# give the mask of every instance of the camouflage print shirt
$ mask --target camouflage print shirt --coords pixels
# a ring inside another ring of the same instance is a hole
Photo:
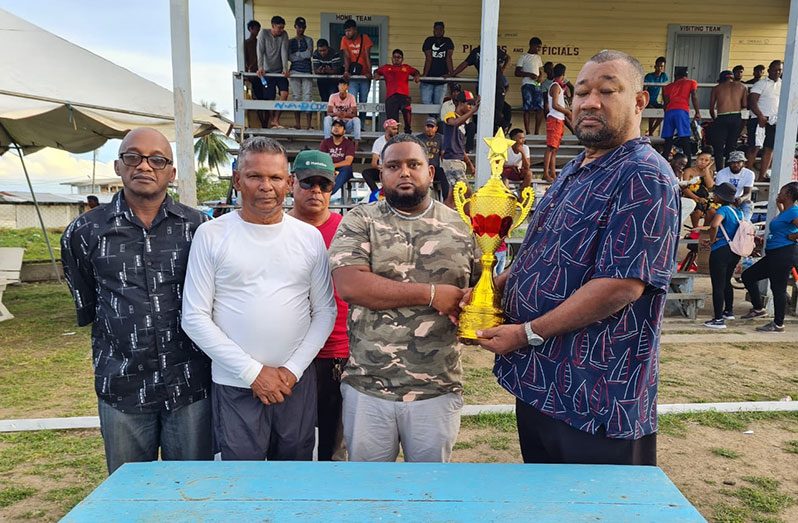
[[[351,306],[349,316],[350,355],[342,380],[361,392],[394,401],[410,401],[427,399],[453,392],[462,393],[462,370],[455,326],[433,308],[425,305],[384,310],[372,310],[359,306]],[[475,271],[474,244],[470,230],[454,211],[436,201],[431,209],[419,219],[405,219],[397,216],[385,200],[376,203],[357,207],[344,216],[330,249],[331,268],[367,265],[373,273],[394,281],[420,283],[449,284],[464,288],[471,284]]]

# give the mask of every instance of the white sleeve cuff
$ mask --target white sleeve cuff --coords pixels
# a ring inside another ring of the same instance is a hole
[[[290,360],[283,365],[283,366],[291,372],[296,378],[297,382],[300,380],[305,370],[300,368],[294,361]]]
[[[255,380],[258,376],[263,367],[262,364],[254,360],[252,360],[251,364],[243,371],[239,377],[242,381],[250,386]]]

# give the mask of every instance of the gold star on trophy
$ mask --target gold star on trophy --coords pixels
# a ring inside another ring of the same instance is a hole
[[[490,138],[483,138],[483,139],[490,149],[489,155],[489,159],[491,166],[491,170],[492,174],[497,174],[501,175],[503,164],[508,160],[508,149],[516,142],[507,138],[506,137],[502,128],[500,127],[495,135]]]

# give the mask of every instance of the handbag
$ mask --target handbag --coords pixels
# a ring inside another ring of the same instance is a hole
[[[360,35],[360,45],[358,49],[358,53],[355,61],[350,63],[348,72],[352,75],[363,75],[363,65],[359,61],[362,52],[363,38],[362,32]]]

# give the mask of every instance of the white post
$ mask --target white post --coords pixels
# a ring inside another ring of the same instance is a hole
[[[193,111],[191,89],[190,44],[189,35],[189,11],[188,0],[170,0],[171,41],[175,122],[176,164],[179,183],[177,188],[181,203],[190,206],[197,206],[193,144]]]
[[[779,212],[776,206],[776,197],[780,188],[791,180],[793,167],[796,134],[798,130],[798,68],[794,62],[798,55],[798,40],[797,36],[798,22],[798,0],[791,0],[786,44],[782,82],[772,164],[769,200],[768,207],[768,225]]]
[[[234,5],[236,36],[236,45],[237,71],[241,72],[245,71],[245,65],[244,44],[246,27],[245,6],[245,0],[235,0]],[[234,114],[234,124],[238,127],[245,127],[246,119],[245,111],[240,106],[244,98],[244,82],[241,77],[233,74]]]
[[[500,0],[482,0],[480,69],[479,80],[479,93],[481,101],[478,113],[476,143],[476,188],[482,186],[489,178],[491,173],[488,158],[488,147],[482,138],[492,136],[493,132],[495,99],[496,95],[497,55],[499,12]]]

